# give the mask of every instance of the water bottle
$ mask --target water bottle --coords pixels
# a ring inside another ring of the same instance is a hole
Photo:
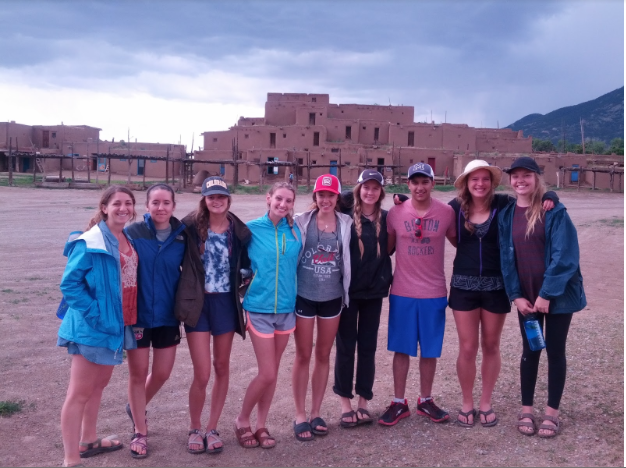
[[[533,351],[538,351],[545,348],[545,343],[543,335],[537,319],[537,315],[533,313],[524,316],[524,326],[530,349]]]

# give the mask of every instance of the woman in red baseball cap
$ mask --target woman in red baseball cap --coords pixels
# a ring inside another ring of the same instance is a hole
[[[329,375],[329,357],[337,331],[343,307],[349,305],[348,292],[351,278],[350,245],[352,218],[340,212],[338,202],[342,185],[334,175],[326,174],[317,178],[313,194],[313,203],[308,211],[296,217],[295,221],[302,235],[303,245],[297,271],[296,322],[295,338],[296,354],[292,376],[292,384],[296,409],[294,428],[295,437],[302,442],[312,440],[314,435],[323,436],[328,433],[327,423],[320,417],[320,410]],[[309,368],[315,341],[315,363],[311,379],[312,397],[310,419],[307,419],[305,402],[309,378]],[[314,329],[317,321],[317,334],[314,338]]]

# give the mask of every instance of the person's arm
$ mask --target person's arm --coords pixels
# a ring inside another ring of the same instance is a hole
[[[560,296],[564,293],[567,284],[574,274],[578,271],[579,265],[579,246],[577,238],[577,232],[567,212],[563,210],[563,213],[557,213],[558,218],[554,220],[549,234],[550,238],[551,251],[550,260],[545,272],[542,287],[539,293],[539,297],[548,300]]]
[[[546,211],[551,211],[559,202],[559,198],[555,191],[548,191],[543,195],[542,200],[542,208]]]
[[[394,205],[399,205],[409,199],[409,198],[407,195],[403,194],[395,194],[394,193],[393,198]]]
[[[387,214],[386,220],[387,226],[388,241],[387,250],[390,257],[394,253],[396,245],[396,233],[395,229],[393,225],[393,219],[394,215],[393,211],[396,208],[392,207]]]
[[[100,316],[100,312],[97,301],[94,297],[95,293],[90,290],[90,280],[88,276],[92,271],[93,267],[92,254],[87,253],[86,244],[82,240],[76,242],[72,250],[69,255],[67,264],[61,281],[60,288],[66,301],[70,308],[83,315],[85,320],[92,328],[96,328],[104,332],[98,325]]]
[[[527,310],[527,304],[516,300],[522,298],[520,282],[515,260],[515,253],[511,237],[512,223],[512,214],[510,215],[509,226],[507,226],[507,221],[501,212],[498,216],[499,239],[501,268],[507,295],[510,301],[514,302],[520,312],[524,314],[523,310]]]
[[[448,229],[446,233],[446,237],[452,246],[457,247],[457,231],[456,227],[455,220],[456,215],[454,210],[451,206],[451,215],[450,213],[451,219],[450,224]]]

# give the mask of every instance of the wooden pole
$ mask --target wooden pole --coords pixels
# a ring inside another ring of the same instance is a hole
[[[9,154],[8,158],[9,172],[9,177],[8,184],[9,186],[13,186],[13,167],[12,146],[12,137],[10,137],[9,142]]]
[[[260,177],[259,186],[261,191],[263,191],[263,183],[265,168],[262,164],[262,162],[259,162]]]
[[[111,184],[111,171],[112,173],[111,166],[111,158],[109,157],[108,156],[107,161],[108,170],[107,185],[110,186]],[[109,153],[110,155],[110,150]]]
[[[90,170],[91,164],[91,160],[93,159],[89,155],[86,161],[87,165],[87,178],[88,176],[87,182],[90,183],[91,183],[91,173],[90,175],[91,169]]]
[[[35,161],[33,175],[33,183],[37,182],[36,181],[37,167],[37,159],[35,156]]]
[[[99,152],[99,139],[98,137],[97,145],[97,149],[96,154],[97,152],[96,161],[96,184],[100,183],[99,182],[99,156],[97,155],[101,154]]]
[[[169,158],[169,147],[168,145],[167,150],[165,164],[165,171],[166,169],[165,178],[165,183],[168,184],[169,182],[169,164],[168,166]]]
[[[63,181],[62,170],[62,166],[64,158],[61,154],[60,160],[59,158],[60,163],[59,172],[59,178],[58,182],[60,183]]]
[[[580,188],[582,173],[582,169],[577,169],[578,175],[578,185],[577,189],[579,192]]]
[[[592,170],[593,176],[593,181],[592,190],[596,190],[596,171],[594,170]]]
[[[339,162],[338,175],[339,175],[338,179],[341,185],[343,183],[342,180],[342,150],[340,147],[339,152]]]
[[[146,180],[147,164],[147,160],[144,160],[143,175],[142,184],[145,190],[146,186]]]
[[[72,150],[72,155],[70,159],[71,165],[71,179],[73,183],[76,181],[75,176],[74,165],[73,148]]]
[[[311,152],[307,151],[307,191],[310,191],[311,187],[311,179],[310,175],[311,171],[311,166],[310,153]]]

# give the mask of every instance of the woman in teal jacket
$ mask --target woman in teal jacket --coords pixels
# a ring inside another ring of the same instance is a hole
[[[541,350],[532,351],[525,336],[524,322],[529,314],[536,314],[540,326],[545,333],[545,341],[548,360],[548,403],[538,433],[539,437],[548,438],[556,436],[560,430],[559,406],[565,383],[566,371],[566,341],[573,313],[581,310],[587,305],[579,263],[579,249],[576,230],[563,205],[559,202],[552,211],[542,212],[541,200],[545,190],[539,166],[532,158],[523,157],[515,160],[510,169],[511,185],[517,196],[517,201],[506,206],[499,216],[499,232],[502,273],[508,298],[517,306],[520,328],[523,339],[523,353],[520,366],[522,405],[517,424],[519,432],[532,437],[536,432],[533,410],[533,401]]]
[[[110,379],[114,365],[121,364],[123,349],[135,349],[136,343],[130,326],[136,322],[137,312],[136,298],[137,294],[136,279],[137,255],[123,231],[124,225],[135,218],[135,200],[131,191],[123,187],[115,186],[106,190],[101,197],[98,212],[90,222],[88,231],[77,237],[74,232],[65,248],[68,261],[60,286],[63,296],[69,307],[58,332],[58,346],[67,347],[72,359],[69,385],[61,416],[61,425],[65,456],[63,467],[80,465],[80,459],[120,449],[123,445],[114,435],[104,439],[97,438],[96,430],[97,416],[103,391]]]
[[[247,388],[241,411],[235,422],[235,434],[240,445],[245,448],[261,447],[265,449],[273,448],[276,442],[265,426],[275,389],[280,361],[289,339],[289,335],[295,328],[296,273],[301,244],[300,233],[293,223],[292,214],[296,194],[292,186],[280,181],[272,187],[267,195],[268,212],[262,217],[246,223],[252,234],[248,250],[253,275],[244,299],[243,304],[247,319],[246,327],[249,332],[258,364],[258,374]],[[254,433],[250,426],[250,415],[257,404],[257,428]]]

